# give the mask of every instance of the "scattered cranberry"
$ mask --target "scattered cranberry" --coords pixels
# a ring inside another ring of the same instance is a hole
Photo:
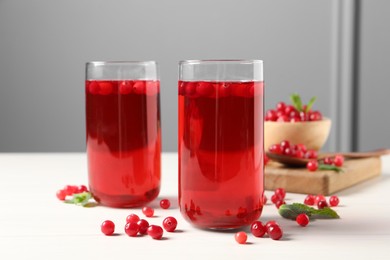
[[[168,232],[174,232],[177,226],[177,220],[173,217],[170,216],[166,218],[163,221],[163,225],[164,229]]]
[[[135,237],[136,237],[138,233],[140,228],[139,225],[135,222],[128,222],[125,226],[125,232],[128,236]]]
[[[278,208],[279,209],[281,205],[286,204],[284,200],[280,200],[275,203],[276,208]]]
[[[327,204],[326,200],[323,200],[319,201],[317,205],[318,209],[322,209],[326,207],[328,207],[328,202]]]
[[[247,240],[247,234],[245,232],[241,231],[242,232],[237,232],[235,235],[235,239],[237,243],[241,244],[245,244]]]
[[[148,220],[147,222],[145,219],[140,219],[137,223],[139,227],[139,234],[143,235],[147,233],[147,230],[149,226]]]
[[[318,168],[318,162],[315,160],[310,160],[307,164],[306,168],[310,171],[316,171]]]
[[[301,226],[304,227],[308,225],[309,221],[309,218],[305,213],[301,213],[303,214],[299,214],[296,218],[296,222]]]
[[[66,198],[67,194],[65,190],[61,189],[62,190],[58,190],[56,194],[57,198],[60,200],[64,201]]]
[[[332,165],[333,163],[333,159],[330,157],[326,157],[323,159],[323,163],[328,165]]]
[[[315,199],[315,204],[318,204],[320,200],[321,201],[326,201],[326,199],[324,195],[320,194],[316,196]]]
[[[88,188],[84,185],[80,185],[79,187],[78,185],[77,192],[77,193],[88,192]]]
[[[311,195],[307,195],[304,201],[304,204],[311,206],[315,204],[315,196]]]
[[[271,202],[275,204],[278,203],[276,202],[280,200],[278,196],[279,195],[273,194],[271,197]]]
[[[269,227],[273,225],[278,225],[278,223],[276,221],[272,220],[269,221],[268,220],[264,226],[266,227],[267,231]]]
[[[167,199],[162,199],[160,202],[160,207],[163,209],[168,209],[170,206],[171,205],[169,200]]]
[[[263,225],[261,221],[256,221],[252,223],[251,228],[251,233],[256,237],[263,237],[267,231],[266,227]]]
[[[145,207],[142,208],[142,213],[147,217],[152,217],[154,214],[154,209],[150,207],[145,206]]]
[[[102,233],[103,233],[108,236],[113,234],[115,229],[115,224],[110,220],[105,220],[101,225],[101,229]]]
[[[339,202],[339,198],[336,196],[334,195],[329,198],[329,203],[331,207],[335,207],[338,206]]]
[[[274,193],[281,199],[284,199],[286,195],[286,192],[284,188],[277,188]]]
[[[343,165],[344,161],[344,157],[341,155],[336,155],[333,160],[333,164],[338,167],[341,167]]]
[[[270,238],[274,240],[279,240],[283,235],[282,229],[280,227],[277,223],[272,223],[274,224],[270,224],[267,228],[267,232]]]
[[[147,230],[147,234],[153,238],[153,239],[160,240],[162,238],[163,234],[163,230],[160,226],[154,225],[150,225]]]
[[[129,214],[131,215],[128,215],[126,219],[126,223],[137,223],[140,219],[138,215],[134,214]]]

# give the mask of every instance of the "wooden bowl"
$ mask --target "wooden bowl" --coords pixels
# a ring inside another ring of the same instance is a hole
[[[279,143],[284,140],[287,140],[294,144],[303,144],[309,149],[320,150],[325,143],[329,135],[331,126],[331,120],[328,118],[324,118],[320,121],[296,122],[282,122],[264,121],[264,148],[267,152],[269,147],[273,144]]]

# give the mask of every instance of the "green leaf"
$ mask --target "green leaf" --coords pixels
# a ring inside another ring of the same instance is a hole
[[[318,169],[321,170],[329,170],[339,172],[337,173],[343,172],[343,169],[339,167],[332,165],[323,164],[319,164]]]
[[[91,202],[89,201],[92,197],[92,194],[89,192],[81,192],[83,193],[73,194],[72,200],[66,200],[65,203],[74,204],[84,206],[88,205]]]
[[[302,101],[300,95],[296,93],[294,93],[290,95],[290,99],[293,105],[298,111],[302,111]]]
[[[299,203],[294,203],[292,204],[282,204],[279,209],[278,211],[279,213],[282,217],[290,219],[295,220],[298,215],[304,213],[310,217],[313,218],[339,218],[338,214],[332,209],[328,207],[326,207],[322,209],[316,209],[307,205]]]
[[[313,105],[317,98],[316,96],[315,96],[311,98],[308,103],[305,111],[303,112],[308,113],[310,111]]]

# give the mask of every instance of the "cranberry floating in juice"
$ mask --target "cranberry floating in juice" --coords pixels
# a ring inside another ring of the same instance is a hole
[[[259,218],[263,207],[263,132],[263,90],[262,61],[185,61],[180,63],[179,100],[179,203],[181,212],[187,221],[198,227],[220,229],[235,228],[248,225]]]
[[[160,189],[160,166],[161,144],[159,90],[159,83],[155,62],[92,62],[87,64],[86,95],[86,139],[88,163],[89,182],[90,190],[97,201],[104,205],[115,207],[133,207],[143,205],[157,197]]]

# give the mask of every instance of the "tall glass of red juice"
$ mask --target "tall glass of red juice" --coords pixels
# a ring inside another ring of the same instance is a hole
[[[86,80],[85,84],[86,102],[86,145],[88,164],[89,187],[94,197],[99,203],[111,207],[136,207],[145,204],[158,196],[160,188],[160,168],[161,146],[160,113],[160,84],[157,64],[153,61],[142,61],[138,62],[90,62],[86,64]]]
[[[179,131],[178,149],[179,157],[179,202],[180,210],[185,219],[197,227],[209,229],[229,229],[249,225],[260,217],[263,206],[263,164],[263,62],[259,60],[190,60],[179,62]]]

